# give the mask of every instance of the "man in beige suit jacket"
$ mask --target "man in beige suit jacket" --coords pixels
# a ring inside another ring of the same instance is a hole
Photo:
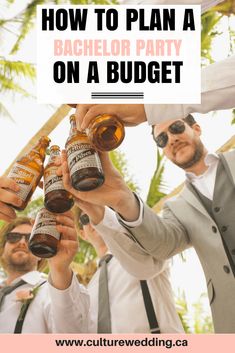
[[[235,151],[219,155],[208,153],[200,138],[201,132],[200,127],[190,114],[186,119],[171,120],[154,126],[153,131],[154,139],[159,147],[163,149],[167,157],[186,172],[186,182],[185,187],[179,196],[166,202],[162,217],[158,216],[150,209],[135,195],[128,188],[121,177],[109,161],[107,154],[101,154],[102,163],[105,174],[105,183],[98,189],[87,192],[78,192],[70,186],[66,160],[63,164],[64,182],[69,191],[73,193],[79,201],[80,207],[89,214],[98,231],[103,235],[105,241],[113,253],[127,270],[133,275],[137,268],[143,278],[150,278],[153,274],[154,262],[167,259],[191,246],[195,248],[203,267],[207,282],[209,299],[211,306],[215,332],[235,333],[235,213],[234,209],[235,191]],[[107,209],[99,206],[110,206],[116,213]],[[92,206],[96,211],[92,217],[91,211]],[[90,203],[97,205],[93,207]]]

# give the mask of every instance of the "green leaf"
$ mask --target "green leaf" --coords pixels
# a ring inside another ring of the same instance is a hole
[[[158,149],[157,154],[157,163],[155,171],[151,180],[149,189],[146,202],[147,203],[149,207],[153,207],[162,197],[166,196],[166,186],[163,180],[163,176],[165,168],[165,160],[163,154],[161,154]]]
[[[5,106],[0,102],[0,116],[3,117],[10,119],[12,121],[14,121],[13,117],[11,115]]]
[[[232,112],[232,119],[231,124],[235,124],[235,109],[233,109]]]
[[[139,188],[133,179],[133,176],[129,174],[128,168],[127,165],[127,161],[124,153],[119,151],[120,150],[114,150],[116,151],[111,151],[109,155],[112,162],[115,167],[120,173],[123,177],[125,181],[128,186],[132,191],[137,192],[139,191]]]

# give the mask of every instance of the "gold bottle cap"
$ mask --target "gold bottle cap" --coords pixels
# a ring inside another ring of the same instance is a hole
[[[57,145],[52,145],[50,148],[50,152],[53,151],[60,151],[60,147]]]
[[[48,145],[50,144],[51,140],[48,136],[42,136],[39,140],[39,142],[42,142]]]
[[[72,114],[69,119],[70,119],[70,123],[72,121],[76,121],[76,117],[75,114]]]

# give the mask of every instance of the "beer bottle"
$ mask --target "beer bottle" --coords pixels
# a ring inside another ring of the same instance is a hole
[[[62,176],[58,176],[56,172],[58,168],[55,164],[56,157],[60,155],[60,149],[58,145],[54,145],[50,147],[50,158],[47,165],[44,169],[44,196],[45,194],[44,204],[47,210],[51,212],[60,213],[66,212],[73,206],[74,202],[72,196],[69,192],[65,190],[62,179]]]
[[[73,187],[77,190],[82,191],[88,191],[96,188],[102,185],[104,181],[104,176],[99,156],[97,152],[90,143],[86,133],[84,132],[79,132],[76,127],[75,115],[71,115],[70,118],[71,127],[70,134],[65,146],[67,154],[69,171],[70,171],[71,183]]]
[[[35,147],[31,149],[28,153],[15,162],[13,166],[8,175],[11,178],[15,180],[20,187],[20,190],[16,193],[23,201],[21,207],[12,206],[17,210],[21,211],[25,209],[41,178],[43,174],[43,163],[45,159],[46,152],[46,148],[49,146],[50,140],[47,136],[43,136],[45,137],[41,137]]]
[[[56,227],[56,215],[50,212],[43,207],[38,213],[30,236],[29,243],[29,248],[32,253],[36,256],[43,258],[48,258],[54,256],[57,252],[57,247],[61,236]]]
[[[110,151],[118,147],[122,142],[125,136],[124,126],[121,121],[117,120],[119,119],[109,114],[98,115],[95,119],[93,119],[86,130],[89,139],[96,149],[102,151]]]

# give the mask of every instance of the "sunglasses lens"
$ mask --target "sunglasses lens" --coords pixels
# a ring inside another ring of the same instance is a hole
[[[13,233],[8,233],[6,236],[6,241],[12,244],[17,242],[21,240],[23,236],[24,238],[25,236],[25,241],[28,242],[30,237],[30,234],[19,233],[15,233],[11,232]]]
[[[169,126],[169,132],[173,134],[180,134],[184,132],[185,130],[185,123],[181,121],[177,121],[175,122]]]
[[[29,241],[31,234],[32,233],[28,234],[24,234],[25,238],[25,241],[28,242],[29,242]]]
[[[156,137],[156,139],[155,140],[158,147],[163,148],[167,145],[168,139],[168,137],[166,133],[164,132],[160,134]]]

